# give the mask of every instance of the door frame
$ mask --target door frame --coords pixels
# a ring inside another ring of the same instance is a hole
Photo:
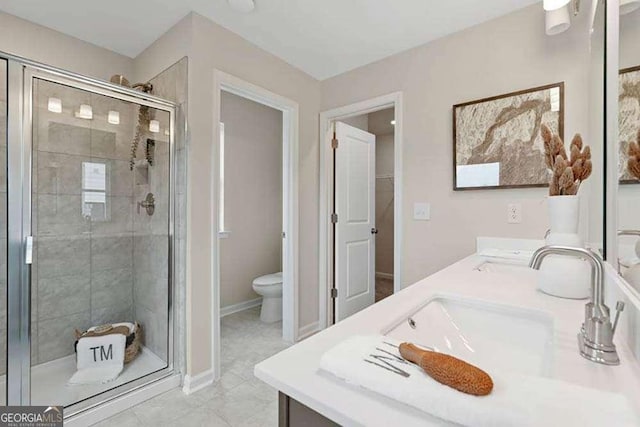
[[[214,113],[212,130],[214,147],[212,163],[213,165],[211,178],[212,186],[211,244],[214,249],[212,268],[212,281],[211,285],[213,325],[212,332],[212,364],[215,380],[221,377],[221,359],[220,328],[221,311],[220,302],[220,242],[223,237],[218,229],[218,208],[220,204],[220,194],[218,170],[220,149],[221,92],[224,91],[275,109],[282,112],[283,128],[282,142],[283,146],[283,230],[285,234],[283,241],[283,328],[282,335],[284,340],[291,343],[296,342],[299,336],[298,319],[299,272],[298,245],[299,211],[298,207],[299,127],[299,108],[298,103],[254,84],[217,69],[214,69]]]
[[[394,294],[402,289],[402,268],[403,238],[402,228],[403,220],[402,188],[403,166],[402,156],[403,150],[403,93],[399,91],[325,111],[320,113],[319,133],[320,149],[320,194],[319,225],[319,325],[321,330],[331,325],[331,299],[330,295],[331,283],[331,272],[333,268],[332,253],[333,248],[331,220],[332,208],[332,155],[331,141],[328,137],[333,122],[343,119],[370,113],[393,107],[395,116],[394,139]]]

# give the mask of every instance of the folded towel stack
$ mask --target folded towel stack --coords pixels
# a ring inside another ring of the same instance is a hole
[[[419,367],[414,365],[398,364],[399,368],[410,374],[406,377],[363,361],[377,352],[376,347],[390,349],[399,355],[395,349],[383,343],[401,344],[390,338],[377,335],[352,337],[332,348],[323,355],[320,362],[320,368],[351,384],[364,388],[423,411],[439,418],[465,426],[538,426],[561,425],[598,426],[608,425],[623,426],[639,426],[640,422],[625,396],[591,389],[552,379],[488,371],[494,382],[492,394],[480,397],[461,393],[432,379]]]
[[[82,384],[97,384],[104,383],[115,380],[123,370],[125,352],[126,336],[122,334],[108,334],[110,335],[84,337],[79,339],[77,346],[77,371],[69,380],[69,385]]]

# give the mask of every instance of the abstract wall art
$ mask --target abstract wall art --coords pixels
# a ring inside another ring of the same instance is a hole
[[[540,132],[541,123],[545,123],[556,134],[564,139],[564,82],[543,86],[455,105],[453,109],[454,163],[454,190],[487,189],[530,187],[546,187],[549,182],[549,173],[545,164],[543,142]]]

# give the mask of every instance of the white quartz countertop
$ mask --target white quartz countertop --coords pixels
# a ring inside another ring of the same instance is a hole
[[[605,366],[588,361],[579,355],[576,336],[584,319],[584,301],[568,300],[548,296],[536,290],[536,271],[525,268],[497,272],[476,270],[486,260],[474,254],[414,284],[374,305],[256,365],[254,374],[261,380],[340,425],[351,426],[442,426],[451,424],[406,405],[366,390],[349,385],[327,373],[319,371],[319,362],[323,353],[343,340],[354,335],[379,334],[398,318],[414,310],[430,297],[441,293],[545,311],[554,318],[554,340],[552,377],[584,386],[636,397],[629,399],[640,414],[640,365],[626,345],[615,339],[621,361],[620,366]]]

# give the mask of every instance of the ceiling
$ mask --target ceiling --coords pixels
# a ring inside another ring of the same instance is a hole
[[[256,0],[256,8],[251,14],[241,14],[231,9],[225,0],[120,0],[98,1],[76,0],[0,0],[0,10],[131,57],[135,57],[189,12],[194,11],[223,26],[316,78],[322,80],[510,12],[540,1],[533,0]]]

